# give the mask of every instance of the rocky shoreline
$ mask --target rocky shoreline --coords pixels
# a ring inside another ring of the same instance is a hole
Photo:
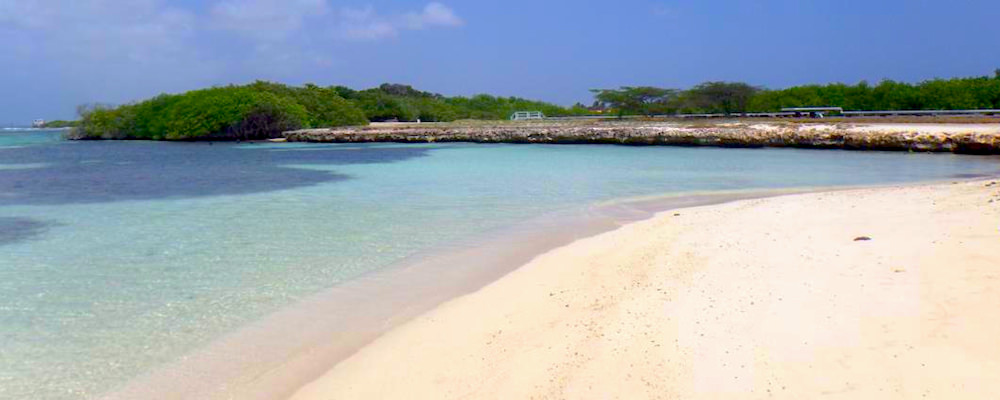
[[[596,122],[583,124],[575,123],[503,123],[484,125],[435,124],[403,124],[397,125],[297,130],[283,133],[287,141],[349,143],[372,142],[424,143],[443,142],[570,144],[668,145],[673,146],[707,146],[744,148],[777,147],[858,150],[942,152],[965,154],[1000,154],[1000,131],[937,132],[932,130],[910,129],[899,131],[864,130],[854,126],[812,124],[708,124],[704,126],[654,122]]]

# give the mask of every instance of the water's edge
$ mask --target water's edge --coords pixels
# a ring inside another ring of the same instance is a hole
[[[794,192],[739,188],[797,187],[806,192],[957,178],[997,172],[994,158],[917,155],[863,155],[847,152],[641,148],[629,146],[399,145],[221,145],[64,142],[44,133],[16,136],[0,145],[5,154],[0,184],[17,198],[5,198],[0,225],[19,236],[4,259],[5,288],[15,286],[10,339],[15,346],[3,346],[4,364],[0,392],[28,398],[281,398],[300,388],[387,331],[451,299],[480,289],[553,249],[676,208]],[[92,190],[106,184],[121,191]],[[53,229],[36,228],[50,222]]]
[[[527,264],[536,257],[579,240],[614,230],[627,224],[653,218],[679,209],[790,195],[863,189],[909,187],[1000,178],[1000,174],[892,184],[810,187],[764,190],[716,191],[621,200],[593,205],[579,215],[553,214],[467,240],[450,247],[435,249],[409,257],[388,267],[341,284],[269,315],[178,360],[131,381],[121,388],[98,398],[110,400],[143,398],[230,399],[285,399],[388,331],[451,300],[476,291]],[[454,265],[469,265],[458,270]]]
[[[683,208],[712,205],[735,201],[804,193],[852,189],[861,186],[691,193],[608,202],[591,206],[578,215],[554,214],[410,257],[388,267],[341,284],[262,318],[178,360],[128,382],[122,387],[98,398],[110,400],[142,398],[257,399],[286,398],[389,330],[426,312],[449,300],[474,292],[526,264],[535,257],[583,238],[595,236],[630,223],[655,217],[659,213]]]

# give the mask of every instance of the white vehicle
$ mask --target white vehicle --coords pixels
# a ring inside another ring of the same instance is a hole
[[[517,111],[510,116],[510,120],[541,120],[545,118],[545,115],[540,111]]]

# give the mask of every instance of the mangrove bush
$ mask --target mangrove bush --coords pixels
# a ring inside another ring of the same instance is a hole
[[[276,138],[284,131],[303,128],[366,124],[366,120],[362,111],[353,104],[340,97],[334,89],[313,86],[293,87],[265,82],[257,82],[249,85],[217,87],[172,95],[165,94],[140,102],[117,107],[97,106],[82,109],[79,126],[74,129],[70,136],[80,139],[219,140]]]

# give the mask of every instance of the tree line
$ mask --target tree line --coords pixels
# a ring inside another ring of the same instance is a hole
[[[408,85],[384,84],[376,88],[358,91],[342,86],[321,87],[310,83],[299,87],[264,81],[259,81],[246,85],[233,85],[196,90],[180,94],[163,94],[147,100],[115,107],[101,104],[88,105],[77,108],[81,119],[69,136],[80,139],[131,139],[176,140],[262,139],[280,137],[282,132],[295,129],[361,125],[374,121],[420,121],[433,122],[472,119],[494,120],[503,119],[519,110],[539,110],[550,116],[580,115],[592,113],[584,107],[566,107],[514,97],[499,97],[483,94],[470,97],[450,97],[417,90]]]
[[[846,110],[930,110],[953,109],[1000,109],[1000,68],[991,76],[929,80],[914,84],[884,80],[873,86],[864,80],[854,85],[839,83],[797,86],[778,90],[770,90],[740,82],[706,82],[686,90],[643,86],[591,90],[595,95],[595,101],[591,108],[616,115],[662,115],[700,113],[712,113],[735,114],[749,112],[776,112],[788,107],[841,107]]]
[[[373,122],[392,121],[406,121],[445,122],[466,119],[489,120],[505,119],[517,111],[542,111],[545,115],[553,116],[586,115],[592,113],[586,107],[578,106],[568,108],[549,103],[514,97],[500,97],[484,94],[467,97],[460,96],[450,97],[435,93],[420,91],[408,85],[387,83],[375,88],[358,91],[340,85],[334,88],[340,96],[357,104],[365,113],[368,120]]]
[[[80,139],[139,139],[162,140],[239,139],[262,139],[278,137],[284,131],[317,126],[359,125],[367,123],[364,112],[352,103],[340,97],[334,89],[308,85],[296,87],[267,82],[256,82],[248,85],[234,85],[197,90],[175,95],[163,94],[141,102],[114,107],[99,104],[79,107],[78,112],[81,117],[78,126],[71,131],[70,137]]]
[[[775,112],[786,107],[830,106],[853,110],[1000,109],[1000,72],[1000,68],[992,76],[930,80],[914,84],[885,80],[873,86],[863,81],[854,85],[841,84],[809,85],[770,90],[740,82],[706,82],[685,90],[644,86],[593,90],[595,101],[589,108],[579,103],[569,107],[515,97],[500,97],[483,94],[467,97],[449,97],[400,84],[385,84],[365,90],[356,90],[342,86],[321,87],[313,84],[294,86],[262,81],[244,85],[221,86],[178,94],[163,94],[144,101],[117,106],[91,105],[79,108],[80,121],[60,123],[75,126],[70,136],[81,138],[180,140],[219,139],[260,139],[278,137],[286,130],[366,124],[375,121],[410,121],[443,122],[465,119],[492,120],[506,119],[516,111],[540,111],[549,116],[596,115],[663,115],[701,113],[738,114],[748,112]]]
[[[79,121],[55,120],[51,121],[48,121],[43,124],[42,128],[52,129],[67,128],[71,128],[75,127],[79,125]]]

